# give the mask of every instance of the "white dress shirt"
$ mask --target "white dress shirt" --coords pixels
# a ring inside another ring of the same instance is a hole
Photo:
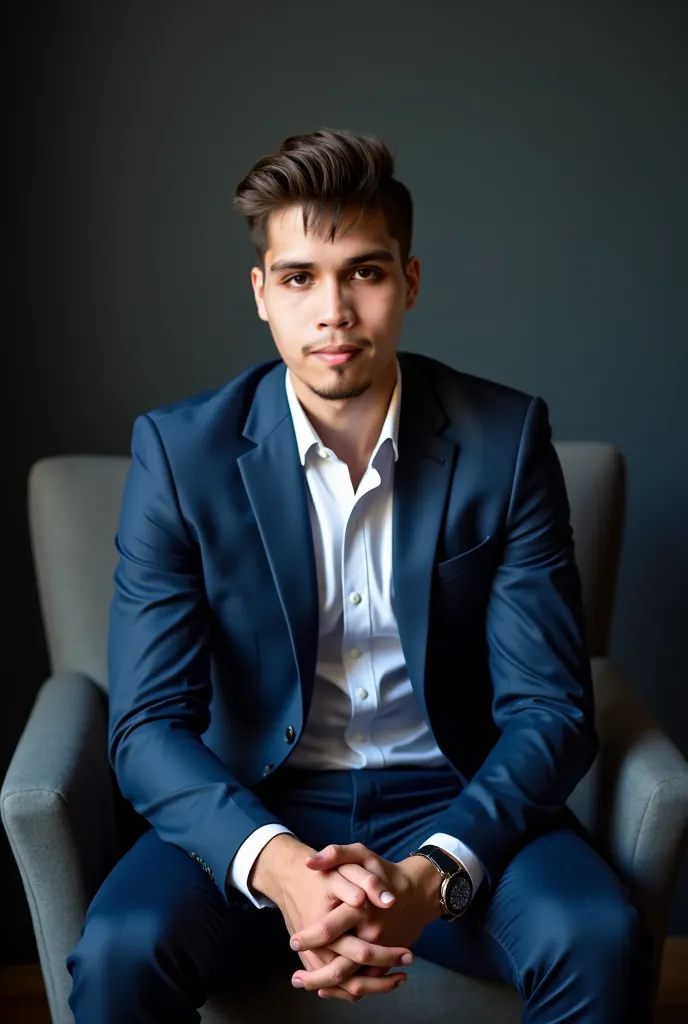
[[[313,693],[307,720],[299,742],[289,758],[290,767],[318,770],[381,768],[396,765],[441,766],[447,763],[419,709],[405,663],[396,619],[392,565],[392,517],[394,470],[398,454],[398,434],[402,384],[400,367],[397,360],[397,382],[380,435],[358,488],[354,492],[348,466],[322,443],[295,394],[289,370],[285,370],[285,386],[300,458],[306,475],[317,572],[319,600],[319,637]],[[273,906],[271,901],[248,887],[248,878],[255,859],[271,838],[290,829],[277,823],[260,826],[241,846],[230,864],[229,881],[258,907]],[[485,873],[478,859],[461,840],[436,832],[421,845],[436,845],[465,864],[476,891]]]

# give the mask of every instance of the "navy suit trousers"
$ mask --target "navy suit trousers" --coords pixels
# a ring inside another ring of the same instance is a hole
[[[464,974],[507,981],[524,1000],[523,1020],[535,1024],[650,1022],[648,971],[650,940],[626,888],[567,809],[555,827],[531,839],[512,860],[490,894],[484,881],[467,913],[456,922],[434,921],[412,947],[416,954]],[[298,970],[302,963],[289,947],[289,936],[280,911],[244,906],[229,908],[216,886],[186,852],[161,840],[152,828],[144,832],[110,873],[90,905],[79,942],[66,960],[73,982],[70,1003],[77,1024],[191,1024],[200,1020],[198,1009],[211,994],[265,977],[265,967],[285,963]],[[304,842],[318,849],[328,844],[360,842],[386,859],[399,862],[433,833],[433,822],[460,790],[461,782],[452,768],[399,768],[309,772],[284,767],[255,789],[263,802]],[[304,1000],[318,997],[305,991]],[[408,984],[414,984],[411,964]]]

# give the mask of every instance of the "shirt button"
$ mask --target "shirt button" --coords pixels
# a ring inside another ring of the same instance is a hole
[[[271,764],[266,765],[263,771],[263,775],[267,775],[271,772],[274,767],[274,763],[269,763]]]
[[[358,648],[353,648],[349,650],[349,654],[352,659],[357,659],[361,656],[361,652]]]
[[[350,594],[349,600],[352,604],[357,605],[361,602],[362,598],[360,594],[356,592]]]
[[[356,690],[356,695],[359,699],[363,700],[367,699],[368,695],[368,691],[364,688],[360,688]]]
[[[365,738],[364,734],[361,732],[357,732],[353,734],[353,738],[356,743],[363,743]]]
[[[293,743],[295,738],[295,733],[294,729],[290,726],[288,726],[285,731],[285,738],[287,743]]]
[[[318,454],[321,458],[325,459],[329,458],[329,453],[324,446],[319,446],[317,450]]]

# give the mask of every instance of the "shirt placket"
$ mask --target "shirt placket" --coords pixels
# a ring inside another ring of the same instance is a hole
[[[374,598],[370,588],[374,577],[369,563],[370,551],[366,539],[366,516],[375,497],[374,491],[379,485],[379,474],[369,466],[365,473],[347,516],[342,536],[341,568],[343,633],[342,648],[342,661],[353,715],[345,734],[347,745],[364,759],[365,766],[378,767],[384,763],[381,751],[371,741],[371,727],[379,705],[379,699],[373,667],[373,648],[371,602]]]

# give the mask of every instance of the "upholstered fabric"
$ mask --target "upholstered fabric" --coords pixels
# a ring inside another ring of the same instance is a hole
[[[35,929],[54,1024],[72,1022],[67,1000],[71,984],[64,960],[77,941],[88,904],[104,877],[125,849],[127,816],[107,761],[106,636],[115,558],[113,542],[128,458],[71,456],[42,460],[32,469],[29,485],[31,532],[40,596],[53,673],[41,689],[7,773],[0,797],[1,816],[21,873]],[[657,962],[661,954],[670,900],[688,836],[688,765],[606,656],[624,508],[624,473],[620,454],[608,444],[565,443],[556,445],[567,484],[583,588],[593,666],[601,753],[568,802],[629,886],[655,935]],[[408,985],[390,996],[362,1001],[356,1008],[356,1021],[394,1022],[516,1024],[521,1015],[520,999],[508,986],[477,981],[417,959]],[[292,990],[286,978],[276,977],[261,992],[246,991],[209,1002],[203,1010],[203,1024],[243,1024],[250,1021],[337,1021],[351,1018],[350,1007]]]

